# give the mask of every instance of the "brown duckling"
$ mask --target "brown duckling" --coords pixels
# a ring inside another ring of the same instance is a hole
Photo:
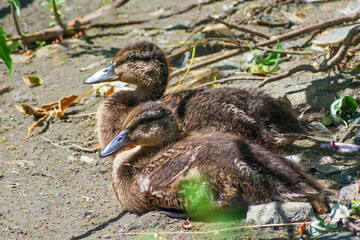
[[[122,123],[130,110],[142,102],[159,99],[163,96],[168,82],[168,77],[169,73],[165,53],[156,45],[149,42],[141,41],[129,45],[120,50],[115,57],[112,64],[88,77],[83,82],[89,84],[113,81],[122,81],[136,85],[138,87],[133,91],[119,91],[107,97],[100,106],[97,112],[97,129],[100,145],[103,147],[120,132]]]
[[[163,100],[173,112],[180,124],[182,130],[188,133],[206,127],[214,127],[219,130],[235,133],[271,149],[277,149],[287,147],[300,135],[308,135],[311,129],[307,123],[298,119],[294,111],[288,103],[273,98],[262,92],[238,88],[221,87],[213,89],[196,89],[180,91],[167,96]],[[100,107],[98,111],[98,121],[97,125],[100,144],[103,148],[120,131],[120,127],[127,113],[135,106],[144,101],[159,99],[163,96],[168,80],[169,67],[164,53],[156,44],[149,42],[138,42],[121,49],[114,59],[113,64],[85,79],[83,83],[94,83],[119,80],[137,85],[136,91],[120,91],[107,98]]]
[[[207,213],[211,210],[219,210],[231,206],[235,203],[244,206],[272,201],[303,201],[321,199],[324,188],[320,183],[303,172],[298,165],[275,154],[258,145],[247,142],[239,136],[229,133],[220,132],[212,128],[206,128],[192,133],[179,141],[179,134],[178,125],[170,110],[164,107],[161,101],[156,102],[150,101],[137,106],[130,112],[123,125],[124,130],[105,147],[100,153],[101,158],[116,153],[113,163],[111,175],[111,184],[121,207],[125,210],[133,212],[143,212],[162,209],[173,210],[195,214]]]

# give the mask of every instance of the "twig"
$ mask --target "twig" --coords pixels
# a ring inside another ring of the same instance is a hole
[[[77,118],[90,117],[97,114],[95,113],[97,112],[93,112],[93,113],[82,114],[74,115],[63,115],[62,118]]]
[[[273,22],[265,20],[256,20],[252,23],[256,24],[269,27],[283,27],[291,25],[291,22],[287,21],[288,22]]]
[[[327,61],[323,63],[318,67],[313,66],[309,65],[301,65],[287,71],[281,74],[274,76],[266,78],[266,79],[254,87],[257,89],[271,82],[273,82],[287,77],[297,72],[304,71],[309,71],[313,73],[321,72],[326,71],[332,68],[343,60],[349,47],[350,47],[352,40],[356,34],[360,32],[360,25],[354,27],[350,29],[347,35],[341,45],[338,51],[332,58]]]
[[[360,124],[355,124],[353,125],[349,128],[347,130],[343,136],[339,141],[341,143],[343,143],[350,135],[353,131],[354,129],[359,128],[360,128]]]
[[[231,23],[228,22],[220,19],[209,16],[210,19],[214,21],[219,22],[229,27],[230,28],[238,30],[243,32],[248,33],[255,36],[259,36],[266,39],[270,39],[271,37],[271,35],[263,32],[256,31],[247,27],[241,26]]]
[[[271,37],[271,39],[256,44],[256,46],[264,46],[276,43],[278,39],[280,41],[283,41],[288,40],[292,38],[300,36],[304,34],[307,34],[313,31],[330,27],[341,24],[347,22],[353,22],[359,19],[360,17],[360,12],[358,12],[358,13],[346,16],[339,17],[323,21],[323,22],[318,23],[301,28],[287,33],[276,36]]]
[[[236,77],[231,77],[223,79],[217,80],[210,82],[202,84],[191,89],[195,89],[203,87],[210,85],[219,83],[219,84],[227,82],[237,81],[242,80],[260,80],[258,81],[264,80],[264,77],[250,76],[240,76]]]
[[[313,51],[297,51],[285,50],[281,50],[266,48],[260,47],[256,47],[256,49],[259,49],[265,51],[265,53],[268,52],[279,53],[283,54],[300,55],[309,55],[313,53]]]
[[[248,49],[246,48],[242,48],[240,49],[236,49],[227,51],[220,55],[210,59],[208,59],[202,62],[193,64],[190,69],[191,70],[198,69],[205,66],[212,64],[231,57],[235,56],[248,51]],[[189,67],[185,67],[175,71],[170,74],[169,79],[171,79],[186,72],[188,68]]]
[[[52,0],[53,11],[55,18],[55,19],[58,24],[64,31],[65,33],[66,31],[67,30],[65,25],[62,23],[59,12],[58,13],[57,7],[55,1],[56,0]]]
[[[358,225],[354,223],[349,221],[348,219],[344,218],[341,219],[341,220],[343,224],[344,225],[351,231],[357,233],[359,233],[360,231],[360,226],[358,226]]]
[[[294,37],[297,37],[306,33],[317,30],[317,29],[324,28],[351,21],[355,21],[360,18],[360,11],[359,13],[351,15],[332,19],[319,23],[312,25],[284,34],[272,37],[271,39],[257,43],[254,47],[264,46],[276,43],[278,41],[284,41]],[[240,49],[236,49],[225,52],[221,55],[204,61],[199,63],[193,64],[189,70],[194,70],[214,63],[223,60],[243,53],[249,51],[249,48],[242,48]],[[185,67],[175,71],[170,74],[169,79],[173,78],[186,72],[189,67]],[[303,70],[298,70],[301,71]]]
[[[55,146],[56,147],[60,148],[64,148],[64,149],[66,148],[71,149],[78,150],[91,153],[98,151],[101,148],[99,147],[93,148],[91,149],[80,146],[76,144],[74,144],[67,146],[62,146],[43,136],[39,135],[40,138],[42,138],[47,141],[51,144]]]
[[[108,236],[129,235],[168,235],[177,234],[184,235],[188,235],[195,234],[193,235],[202,234],[207,234],[219,232],[229,231],[241,229],[249,229],[260,228],[273,227],[294,226],[304,224],[309,224],[312,222],[297,222],[295,223],[289,223],[271,224],[259,225],[245,226],[241,226],[229,228],[219,229],[214,230],[193,232],[194,231],[174,232],[152,232],[154,233],[146,232],[133,232],[121,233],[113,235],[108,235]]]
[[[81,31],[85,31],[91,28],[98,27],[105,28],[107,24],[110,27],[142,23],[147,20],[141,21],[141,20],[110,24],[109,23],[104,25],[98,24],[90,24],[91,21],[102,16],[106,14],[113,8],[117,8],[122,6],[130,0],[118,0],[113,5],[109,4],[105,5],[102,7],[87,15],[82,17],[76,18],[67,22],[66,27],[66,32],[61,26],[57,26],[40,31],[35,33],[12,37],[11,39],[15,40],[19,40],[23,39],[25,45],[31,45],[38,41],[50,41],[58,38],[61,36],[72,36]]]
[[[215,2],[224,1],[222,0],[209,0],[207,1],[206,1],[194,4],[191,4],[187,6],[183,9],[179,11],[167,14],[159,16],[158,18],[161,19],[172,17],[172,16],[181,14],[189,11],[196,7],[203,5],[213,4]]]

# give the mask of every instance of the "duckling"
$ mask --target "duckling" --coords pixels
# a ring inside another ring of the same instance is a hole
[[[111,185],[122,208],[131,212],[144,212],[152,210],[165,210],[185,212],[192,214],[204,214],[236,205],[245,206],[272,201],[305,201],[320,198],[324,187],[316,180],[305,174],[297,164],[289,161],[275,154],[256,144],[249,143],[238,135],[219,131],[215,128],[206,128],[196,131],[181,139],[181,133],[178,128],[178,124],[171,111],[164,107],[164,103],[160,102],[149,101],[134,108],[128,115],[123,124],[123,129],[100,153],[101,158],[115,153],[113,161],[111,176]]]
[[[184,90],[166,96],[163,100],[180,123],[181,129],[185,132],[191,132],[206,127],[214,127],[220,130],[235,133],[264,146],[270,149],[283,149],[290,145],[300,135],[308,135],[313,129],[304,121],[299,120],[294,111],[288,103],[273,98],[263,92],[238,88],[220,87],[213,89],[198,89]],[[169,68],[165,53],[154,43],[142,41],[131,44],[119,51],[111,65],[85,79],[83,83],[94,83],[120,80],[121,81],[137,85],[137,89],[133,92],[129,91],[120,91],[109,97],[100,106],[97,116],[98,120],[97,127],[101,147],[105,146],[119,131],[126,114],[134,107],[142,102],[159,99],[163,97],[166,86],[168,82]]]
[[[103,147],[120,132],[120,128],[123,121],[132,108],[144,101],[160,99],[164,94],[168,81],[169,69],[165,53],[156,45],[152,43],[144,41],[140,41],[129,45],[120,50],[115,57],[112,64],[104,68],[84,79],[84,84],[89,84],[113,81],[121,81],[136,85],[135,91],[119,91],[107,97],[100,106],[97,112],[97,129],[100,146]]]

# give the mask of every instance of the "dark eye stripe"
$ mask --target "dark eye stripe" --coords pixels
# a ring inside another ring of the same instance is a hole
[[[133,62],[139,60],[145,61],[149,61],[153,58],[148,57],[142,58],[143,57],[128,56],[127,56],[125,60],[121,61],[117,61],[115,65],[115,67],[116,67],[126,62]],[[129,57],[131,57],[132,60],[128,60]]]

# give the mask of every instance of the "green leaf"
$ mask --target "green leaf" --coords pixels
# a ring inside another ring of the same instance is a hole
[[[358,104],[356,102],[351,96],[346,96],[344,97],[343,98],[343,103],[345,103],[345,105],[349,108],[350,112],[350,114],[355,114],[357,111]]]
[[[8,0],[9,5],[10,4],[14,4],[16,11],[16,17],[19,18],[20,16],[20,11],[21,5],[19,0]]]
[[[52,5],[51,1],[43,1],[45,2],[41,2],[40,5],[43,6],[51,6]]]
[[[327,232],[331,229],[329,227],[325,225],[323,219],[322,219],[315,217],[314,216],[313,220],[310,225],[309,234],[313,236],[317,236]]]
[[[10,72],[11,75],[12,67],[12,60],[10,56],[10,50],[7,44],[5,37],[5,33],[1,26],[0,27],[0,58],[4,61]]]
[[[351,97],[349,96],[345,96],[345,97],[335,100],[330,106],[330,116],[335,120],[342,122],[347,126],[347,124],[345,120],[341,117],[343,108],[345,106],[347,107],[349,111],[348,113],[353,114],[357,112],[357,104],[355,100]]]
[[[281,59],[282,56],[281,53],[273,53],[275,52],[272,53],[268,56],[266,60],[268,61],[272,61],[275,62]],[[279,39],[277,43],[277,44],[274,49],[277,50],[281,50],[283,49],[281,45]]]
[[[14,40],[10,46],[8,46],[10,51],[11,52],[15,51],[20,45],[20,43],[15,41]]]
[[[353,68],[349,71],[351,72],[356,71],[356,70],[360,70],[360,64],[358,65],[357,65]]]
[[[327,126],[331,125],[332,121],[332,119],[323,114],[321,114],[321,118],[322,120],[321,121],[324,126]]]

